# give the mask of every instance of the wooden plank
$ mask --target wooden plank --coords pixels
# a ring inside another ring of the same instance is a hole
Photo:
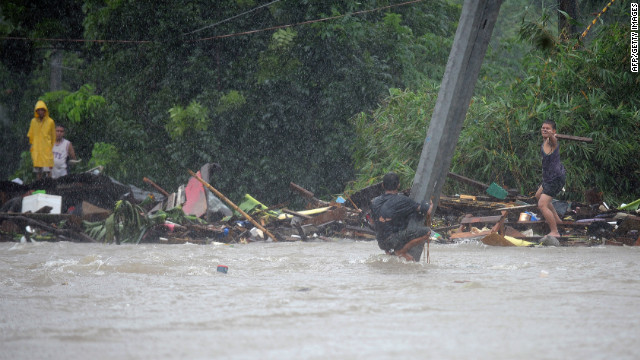
[[[496,215],[496,216],[474,217],[466,217],[461,220],[461,224],[483,223],[496,223],[500,221],[503,217],[502,215]]]
[[[483,190],[486,190],[489,186],[489,185],[457,174],[450,172],[448,172],[447,176],[454,179],[464,183],[470,185],[474,186]]]
[[[291,181],[289,185],[292,190],[293,190],[297,192],[304,197],[311,201],[312,203],[317,204],[321,206],[325,206],[329,203],[316,198],[313,193],[306,189],[292,182]]]
[[[346,209],[343,207],[339,207],[338,209],[332,210],[327,211],[315,216],[310,219],[303,222],[303,224],[307,224],[318,225],[326,223],[332,221],[340,221],[345,219],[346,215]]]
[[[491,230],[485,230],[487,231],[473,232],[462,232],[454,233],[449,236],[450,239],[460,239],[477,237],[484,236],[491,234]]]
[[[568,140],[584,142],[590,143],[593,142],[593,138],[575,136],[562,134],[556,134],[556,138]]]

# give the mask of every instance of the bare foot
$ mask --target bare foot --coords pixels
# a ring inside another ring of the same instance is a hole
[[[560,234],[556,232],[557,233],[550,233],[546,235],[548,236],[552,236],[558,238],[562,237],[561,236]]]

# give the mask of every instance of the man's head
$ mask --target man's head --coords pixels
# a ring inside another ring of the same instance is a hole
[[[64,127],[61,125],[56,125],[56,141],[60,141],[64,137],[65,131]]]
[[[553,130],[556,130],[556,123],[555,121],[550,119],[547,119],[543,121],[543,125],[546,124],[550,125]]]
[[[399,178],[397,174],[393,172],[388,172],[383,178],[383,187],[385,191],[390,191],[397,190],[399,186]]]
[[[541,133],[543,137],[544,138],[548,138],[551,134],[555,134],[556,132],[556,125],[555,121],[548,119],[543,122],[543,123],[541,127]]]
[[[42,108],[38,108],[40,109],[36,109],[35,111],[38,117],[38,118],[43,119],[46,114],[46,109]]]
[[[39,118],[37,119],[41,120],[48,116],[48,109],[44,101],[40,100],[38,100],[34,108],[34,117]]]

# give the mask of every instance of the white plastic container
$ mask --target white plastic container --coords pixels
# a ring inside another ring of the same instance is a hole
[[[45,206],[49,206],[52,207],[51,214],[61,214],[61,207],[62,197],[57,195],[41,194],[35,194],[28,196],[24,197],[22,201],[22,212],[29,212],[27,211],[35,212]]]

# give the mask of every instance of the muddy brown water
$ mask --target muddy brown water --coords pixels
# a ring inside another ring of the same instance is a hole
[[[430,263],[410,263],[382,254],[374,242],[335,240],[331,242],[186,245],[120,245],[57,243],[0,243],[0,359],[389,359],[397,357],[443,359],[638,359],[637,340],[640,331],[640,247],[540,248],[490,247],[474,241],[451,245],[430,245]],[[228,265],[228,274],[217,272],[218,265]]]

